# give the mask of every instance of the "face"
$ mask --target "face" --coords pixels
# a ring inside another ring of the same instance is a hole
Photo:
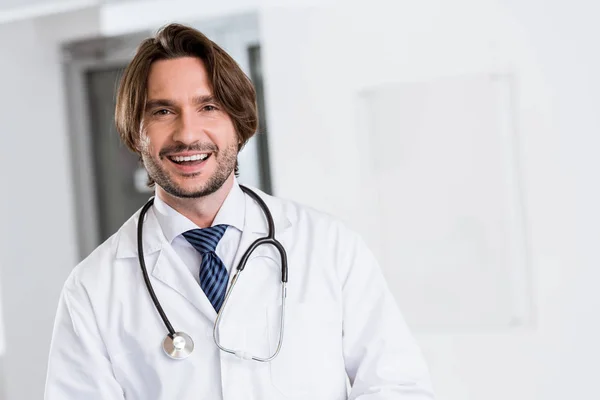
[[[146,107],[143,118],[140,145],[140,152],[145,166],[150,176],[162,190],[171,195],[180,198],[196,198],[210,195],[222,187],[224,183],[233,178],[238,149],[238,140],[232,120],[212,95],[212,90],[205,66],[199,58],[185,57],[176,59],[156,61],[152,64],[148,78]]]

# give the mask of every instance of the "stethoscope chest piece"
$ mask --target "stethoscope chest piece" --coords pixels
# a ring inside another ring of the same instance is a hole
[[[163,342],[163,349],[168,356],[173,359],[179,360],[187,358],[192,352],[194,348],[194,343],[190,336],[182,332],[177,332],[173,335],[167,335]]]

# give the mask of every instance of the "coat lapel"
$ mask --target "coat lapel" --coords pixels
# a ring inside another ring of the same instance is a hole
[[[249,248],[255,241],[268,235],[268,227],[267,218],[264,210],[249,196],[245,194],[245,212],[244,227],[236,254],[234,258],[233,268],[230,275],[230,282],[233,277],[243,256]],[[292,224],[283,211],[279,202],[274,201],[275,199],[256,189],[252,189],[264,200],[273,218],[275,227],[275,237],[279,240],[284,233]],[[250,259],[262,256],[267,256],[275,259],[279,258],[278,252],[271,246],[265,245],[260,245],[251,254]],[[250,261],[246,264],[250,265]]]
[[[144,255],[146,259],[147,268],[156,292],[159,282],[174,290],[187,300],[213,324],[217,314],[199,285],[164,236],[152,207],[146,215],[143,228]],[[263,291],[278,295],[281,281],[281,264],[279,254],[272,246],[262,245],[253,251],[231,297],[228,308],[234,308],[240,311],[246,309],[245,303],[251,303],[258,293],[266,301],[271,301],[273,296]],[[231,282],[243,255],[253,242],[268,235],[268,226],[265,213],[251,197],[245,194],[245,208],[244,227],[229,278]],[[137,223],[139,212],[125,224],[120,234],[117,258],[132,257],[137,258]],[[273,217],[275,228],[275,236],[279,241],[291,224],[279,201],[253,188],[263,199]],[[159,252],[155,264],[151,265],[152,254]]]
[[[281,262],[279,253],[272,245],[259,245],[251,254],[243,271],[240,276],[227,305],[227,320],[232,321],[248,321],[258,317],[257,313],[264,311],[264,306],[275,304],[280,297],[281,277]],[[268,225],[265,213],[255,201],[249,196],[245,195],[245,218],[244,227],[237,252],[234,258],[234,263],[230,275],[230,286],[242,258],[244,254],[256,240],[266,237],[268,233]],[[257,190],[253,189],[265,201],[274,221],[276,239],[282,241],[292,223],[286,215],[279,202],[275,199]]]
[[[214,323],[217,314],[212,305],[190,271],[176,253],[171,245],[166,243],[163,247],[152,272],[152,276],[177,292],[186,299],[212,323]]]
[[[145,218],[143,228],[143,244],[146,267],[155,291],[158,291],[159,284],[163,284],[178,293],[187,300],[212,323],[216,318],[216,312],[191,273],[166,239],[158,222],[153,208],[150,208]],[[137,257],[137,229],[138,213],[126,223],[121,234],[117,251],[117,258]],[[155,253],[158,253],[155,264],[151,262]],[[159,292],[156,297],[161,301]]]

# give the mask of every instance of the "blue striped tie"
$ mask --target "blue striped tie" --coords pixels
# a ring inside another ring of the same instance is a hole
[[[221,306],[224,300],[225,295],[228,282],[228,273],[221,259],[216,255],[215,250],[220,240],[227,229],[228,225],[218,225],[209,228],[201,229],[194,229],[183,233],[183,235],[194,248],[201,254],[202,258],[199,275],[201,287],[216,311],[219,312]]]

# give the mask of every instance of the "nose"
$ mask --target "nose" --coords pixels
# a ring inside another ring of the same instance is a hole
[[[203,140],[206,136],[203,125],[196,112],[186,110],[182,110],[180,113],[175,130],[173,134],[173,140],[184,144],[189,145]]]

